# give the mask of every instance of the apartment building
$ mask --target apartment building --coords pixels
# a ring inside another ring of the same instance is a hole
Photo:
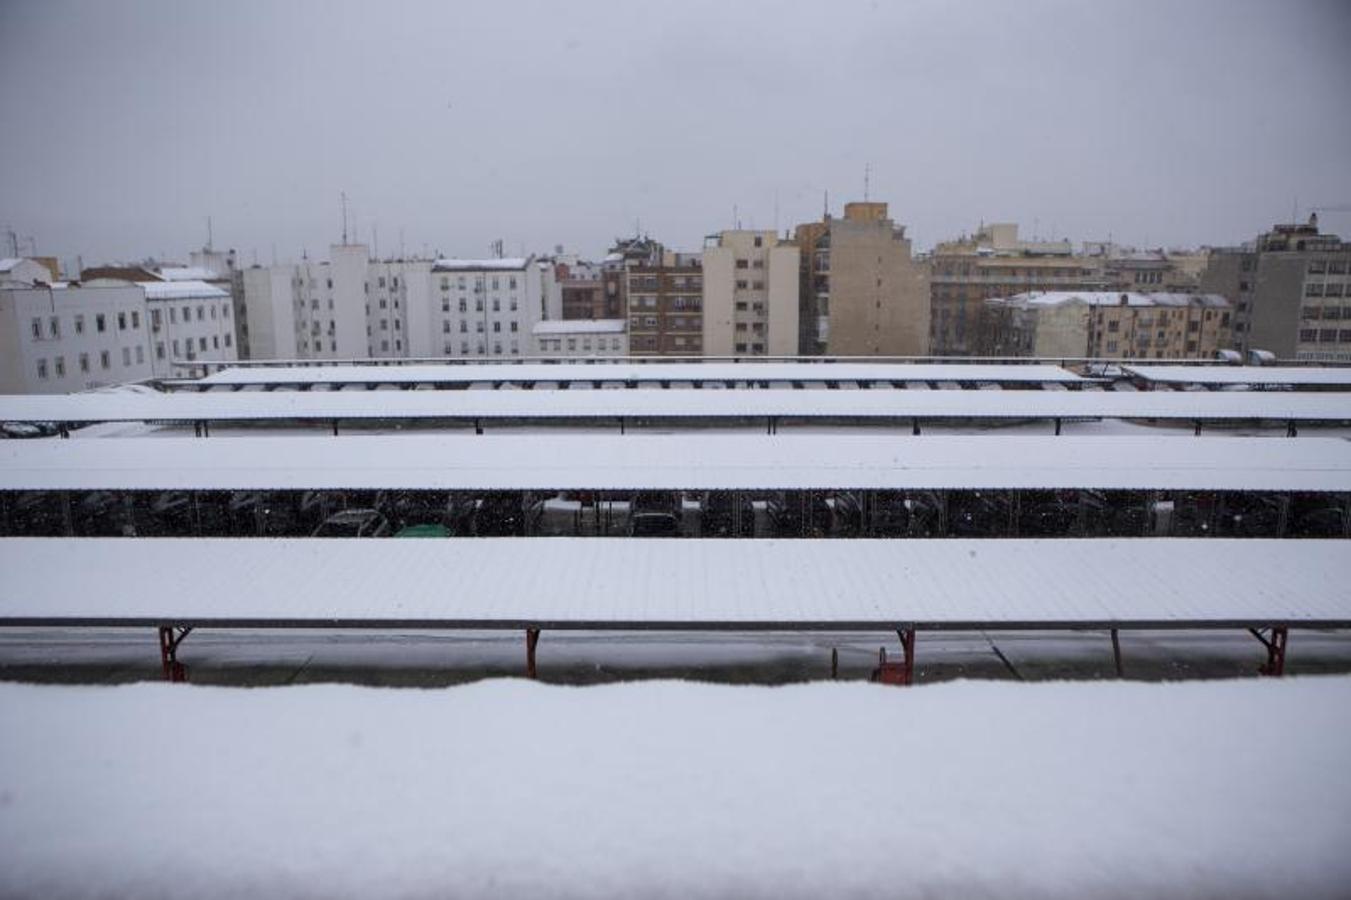
[[[541,321],[535,324],[532,331],[534,342],[534,354],[538,356],[562,358],[586,358],[595,357],[606,358],[625,357],[629,355],[627,319],[564,319]]]
[[[708,237],[702,255],[703,291],[702,352],[710,356],[790,356],[796,354],[799,334],[799,248],[794,242],[780,239],[774,231],[730,230]]]
[[[1019,238],[1017,223],[998,223],[981,226],[972,236],[938,244],[930,257],[930,352],[935,355],[962,356],[978,353],[979,330],[984,300],[1031,292],[1089,291],[1104,289],[1100,262],[1074,254],[1070,241],[1026,241]]]
[[[561,319],[561,298],[558,294],[554,268],[548,261],[529,257],[490,259],[438,259],[430,268],[433,298],[428,331],[440,356],[481,358],[529,355],[533,350],[533,331],[536,324],[547,319]]]
[[[1351,244],[1319,231],[1316,214],[1303,224],[1278,225],[1258,238],[1251,247],[1216,250],[1201,280],[1203,289],[1223,294],[1236,305],[1235,347],[1244,352],[1258,349],[1270,351],[1280,358],[1326,361],[1351,361]]]
[[[886,202],[847,202],[842,219],[827,215],[822,222],[798,226],[794,234],[801,251],[800,290],[811,293],[800,314],[815,319],[815,334],[808,326],[800,336],[800,352],[850,356],[906,356],[927,354],[929,345],[930,299],[928,267],[913,256],[904,228],[890,220]]]
[[[233,322],[234,306],[230,292],[197,279],[173,281],[146,281],[138,283],[145,296],[145,313],[149,323],[153,375],[160,376],[172,375],[171,364],[175,361],[185,362],[230,361],[237,359],[236,331]]]
[[[635,356],[704,356],[705,328],[703,310],[704,275],[700,255],[661,250],[659,258],[625,262],[622,292],[627,300],[630,353]]]
[[[1092,280],[1098,290],[1122,292],[1194,293],[1198,291],[1201,273],[1205,270],[1210,251],[1140,250],[1123,248],[1107,243],[1085,243],[1083,256],[1096,265],[1097,270]]]
[[[68,283],[27,280],[33,271],[19,266],[9,266],[10,277],[0,278],[0,393],[65,393],[174,374],[173,361],[232,360],[236,358],[229,294],[203,282],[160,282],[134,283],[114,278]],[[50,278],[45,268],[40,278]]]
[[[1163,359],[1209,359],[1230,344],[1233,321],[1231,303],[1217,294],[1086,292],[1039,292],[984,300],[977,347],[981,355],[1056,358]]]

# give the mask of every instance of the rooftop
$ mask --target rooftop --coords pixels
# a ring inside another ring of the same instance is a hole
[[[504,271],[523,270],[529,262],[529,258],[519,257],[511,258],[497,258],[475,259],[444,258],[437,259],[433,266],[433,271]]]
[[[532,330],[535,335],[594,334],[598,333],[613,334],[620,334],[625,331],[626,319],[571,319],[569,320],[548,320],[537,323]]]
[[[199,280],[181,280],[179,281],[144,281],[137,284],[145,290],[147,300],[214,299],[227,299],[230,294],[218,287]]]

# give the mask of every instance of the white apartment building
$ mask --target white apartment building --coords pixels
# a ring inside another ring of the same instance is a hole
[[[152,377],[153,371],[148,349],[145,294],[141,287],[121,281],[95,285],[41,284],[22,285],[12,281],[0,285],[0,393],[68,393]]]
[[[366,273],[366,298],[368,345],[367,355],[372,358],[400,358],[432,354],[422,351],[425,339],[425,329],[410,328],[408,323],[426,321],[431,299],[431,262],[424,260],[385,260],[369,262]]]
[[[799,249],[796,244],[781,240],[774,231],[732,230],[709,238],[702,253],[703,285],[703,354],[708,356],[757,355],[788,356],[798,352],[799,292]]]
[[[174,374],[173,360],[232,360],[236,358],[229,294],[202,282],[158,282],[136,283],[112,279],[96,279],[82,283],[29,281],[11,277],[0,279],[0,393],[65,393]]]
[[[146,315],[149,321],[153,374],[160,377],[172,374],[171,362],[175,360],[194,362],[217,361],[232,361],[238,358],[233,319],[233,305],[230,292],[202,281],[181,280],[177,281],[150,281],[137,283],[145,295]]]
[[[434,299],[429,303],[427,336],[432,352],[418,355],[479,358],[529,355],[533,351],[534,326],[541,321],[561,319],[561,295],[557,287],[554,268],[549,262],[531,257],[490,259],[440,259],[431,267],[431,293]]]
[[[610,357],[627,357],[629,353],[626,319],[572,319],[568,320],[550,320],[538,322],[533,329],[534,344],[533,353],[538,356],[566,358]]]
[[[344,244],[331,247],[329,260],[246,269],[242,281],[249,336],[248,356],[255,359],[329,359],[520,356],[533,352],[532,325],[546,318],[561,318],[561,298],[553,265],[535,257],[502,259],[371,260],[364,244]]]

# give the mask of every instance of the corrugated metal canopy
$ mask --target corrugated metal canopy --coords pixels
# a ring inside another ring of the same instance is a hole
[[[539,363],[443,365],[423,364],[388,366],[360,365],[229,368],[202,379],[197,383],[227,385],[292,384],[434,383],[509,382],[632,381],[859,381],[939,380],[965,382],[1077,383],[1085,380],[1078,375],[1058,366],[1039,364],[1018,365],[952,364],[823,363],[647,363],[600,362],[545,364]],[[568,320],[558,324],[566,326],[580,320]]]
[[[544,628],[786,629],[929,628],[1138,627],[1351,626],[1351,556],[1340,541],[1273,541],[1224,539],[839,541],[560,539],[333,540],[313,539],[15,539],[0,540],[0,625],[164,625],[241,627]]]
[[[64,395],[0,395],[0,421],[115,422],[316,420],[482,419],[487,420],[662,418],[697,420],[737,418],[810,418],[843,420],[1123,418],[1131,419],[1351,421],[1351,394],[1327,392],[1217,392],[939,391],[889,390],[845,391],[765,389],[761,390],[453,391],[390,391],[199,393],[104,392]]]
[[[595,489],[889,489],[1035,488],[1351,491],[1351,442],[1336,438],[1249,438],[956,436],[892,437],[849,435],[679,435],[604,435],[292,437],[172,438],[141,440],[6,441],[0,444],[0,490],[68,489],[219,490],[361,488],[379,489],[542,490]]]
[[[1143,365],[1123,367],[1128,373],[1145,380],[1161,383],[1176,384],[1242,385],[1295,385],[1351,387],[1351,367],[1210,366]]]

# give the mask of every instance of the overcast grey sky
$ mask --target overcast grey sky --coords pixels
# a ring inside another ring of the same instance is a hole
[[[825,190],[833,207],[862,196],[865,164],[871,164],[871,189],[924,249],[987,221],[1016,221],[1043,236],[1160,245],[1237,243],[1311,205],[1351,204],[1351,2],[1180,2],[733,2],[389,2],[385,3],[0,0],[0,227],[35,236],[39,252],[93,261],[161,255],[180,259],[206,239],[205,217],[213,216],[216,247],[237,247],[246,261],[322,254],[340,232],[339,193],[346,190],[361,240],[377,226],[381,255],[426,247],[457,255],[483,255],[498,236],[511,252],[564,246],[594,256],[636,224],[672,247],[694,249],[708,232],[732,225],[734,203],[744,226],[784,228],[819,217]],[[1323,225],[1351,238],[1351,213],[1328,213]]]

